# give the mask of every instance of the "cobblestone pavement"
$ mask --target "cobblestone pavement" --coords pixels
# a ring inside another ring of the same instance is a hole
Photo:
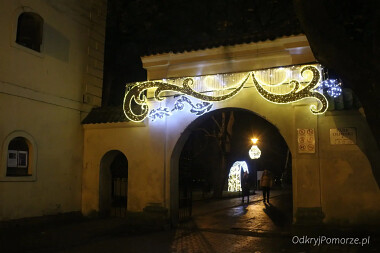
[[[193,212],[194,220],[198,227],[202,229],[208,228],[208,229],[231,230],[240,231],[238,230],[260,233],[260,232],[279,233],[289,231],[292,221],[292,201],[290,192],[285,193],[280,191],[276,191],[271,194],[271,203],[262,203],[261,191],[250,197],[250,203],[241,204],[241,198],[237,198],[228,200],[212,201],[208,203],[195,203]]]
[[[142,252],[195,253],[225,253],[230,252],[271,253],[292,252],[296,253],[307,252],[380,252],[373,237],[369,246],[339,245],[324,244],[320,246],[293,244],[292,241],[298,241],[306,235],[300,230],[295,231],[291,223],[291,209],[292,203],[290,194],[273,193],[270,206],[262,203],[260,194],[252,196],[249,205],[242,205],[240,198],[208,202],[198,202],[194,203],[193,219],[187,223],[182,223],[175,229],[139,236],[121,235],[105,237],[96,241],[63,251],[67,253],[86,252],[125,252],[138,253]],[[305,231],[316,236],[324,235],[314,228],[308,227]],[[338,238],[344,234],[332,234]],[[363,237],[368,235],[360,235]]]

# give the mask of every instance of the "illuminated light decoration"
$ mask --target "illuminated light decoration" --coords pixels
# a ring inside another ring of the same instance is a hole
[[[165,107],[160,107],[156,109],[152,109],[149,114],[149,118],[153,119],[151,120],[153,121],[157,119],[162,119],[166,116],[170,116],[171,114],[169,108]]]
[[[198,116],[203,114],[211,109],[213,105],[209,102],[205,102],[197,103],[194,105],[189,98],[185,96],[181,96],[181,98],[176,101],[174,105],[174,107],[172,111],[177,110],[181,110],[183,109],[185,105],[184,102],[188,103],[191,107],[190,112],[195,114]]]
[[[188,95],[201,100],[208,101],[215,101],[213,102],[222,101],[228,99],[239,93],[248,79],[250,75],[247,75],[245,79],[235,88],[230,92],[224,95],[218,96],[212,96],[203,94],[194,90],[190,86],[194,83],[193,79],[189,78],[185,78],[181,86],[157,81],[148,81],[140,83],[137,83],[134,85],[126,92],[123,103],[123,107],[124,113],[129,120],[136,122],[141,122],[148,116],[149,108],[147,104],[147,100],[146,96],[142,93],[146,90],[150,88],[157,88],[154,93],[154,99],[161,101],[165,98],[161,98],[160,94],[165,91],[172,91],[177,92]],[[136,104],[140,106],[140,113],[136,114],[132,109],[132,101],[136,101]]]
[[[334,98],[338,97],[342,94],[342,90],[341,87],[337,86],[339,87],[332,87],[327,90],[328,95],[329,95]]]
[[[261,150],[259,149],[257,145],[258,139],[256,138],[252,138],[253,145],[249,151],[249,155],[251,159],[256,159],[260,158],[261,154]]]
[[[320,73],[317,66],[307,66],[302,68],[297,66],[284,68],[272,69],[272,72],[266,70],[251,72],[215,75],[212,79],[210,76],[199,76],[192,78],[163,79],[163,81],[149,81],[137,83],[128,87],[124,99],[123,109],[126,116],[130,121],[140,122],[144,120],[147,116],[152,115],[150,118],[158,119],[169,115],[173,110],[160,108],[154,111],[149,108],[148,99],[144,94],[146,90],[156,88],[156,90],[152,90],[152,98],[161,101],[166,98],[161,93],[168,97],[175,97],[181,94],[201,100],[211,102],[225,101],[237,94],[241,91],[248,79],[252,77],[253,83],[260,95],[265,99],[271,102],[279,104],[283,104],[295,102],[307,98],[313,98],[318,100],[318,104],[311,104],[311,111],[315,114],[320,114],[326,112],[328,105],[327,99],[323,94],[323,90],[320,90]],[[203,108],[198,108],[198,104],[193,104],[191,112],[197,115],[202,115]],[[269,80],[269,84],[261,84],[262,80]],[[297,80],[286,80],[284,79],[296,77]],[[132,108],[133,101],[139,106]],[[243,80],[237,84],[234,81],[239,79]],[[211,80],[209,87],[207,80]],[[331,91],[338,92],[338,88]],[[264,77],[259,82],[259,78]],[[206,105],[205,108],[211,108]],[[206,95],[210,93],[214,95]]]
[[[253,145],[249,151],[249,155],[251,159],[256,159],[260,158],[261,154],[261,150],[259,149],[257,145]]]
[[[209,75],[205,77],[202,83],[204,84],[207,89],[208,89],[212,88],[210,86],[210,84],[212,84],[216,82],[220,83],[220,81],[217,76],[215,76]],[[222,85],[223,87],[223,84]]]
[[[228,191],[231,192],[235,192],[242,191],[241,184],[241,170],[243,170],[243,172],[247,172],[249,175],[249,172],[247,164],[245,161],[236,161],[232,166],[230,169],[228,181]]]
[[[204,113],[209,111],[213,107],[212,103],[207,102],[203,102],[194,104],[189,98],[185,96],[181,96],[175,103],[173,109],[171,110],[167,107],[160,107],[157,109],[152,109],[149,113],[148,117],[152,119],[152,121],[156,120],[157,119],[162,119],[166,116],[168,116],[172,115],[172,112],[177,111],[182,111],[185,106],[185,102],[191,106],[190,112],[198,116],[204,114]]]
[[[289,69],[285,69],[282,67],[281,67],[277,69],[271,69],[268,71],[279,71],[286,73],[282,75],[284,75],[284,76],[281,81],[277,82],[278,83],[272,84],[273,83],[268,84],[260,78],[258,78],[258,77],[262,71],[257,71],[253,72],[257,81],[262,85],[267,86],[276,87],[274,86],[279,86],[285,84],[288,80],[290,75],[290,71]],[[271,73],[269,76],[272,78],[273,76],[272,72]]]
[[[335,79],[327,79],[322,82],[321,87],[322,89],[326,89],[327,94],[331,97],[335,98],[341,95],[342,93],[341,83],[337,80]]]
[[[327,110],[328,106],[328,102],[325,96],[317,91],[315,91],[319,84],[320,77],[320,73],[316,67],[312,66],[307,66],[301,69],[302,77],[305,71],[311,71],[313,75],[311,81],[304,87],[300,89],[300,85],[299,81],[295,80],[291,80],[290,83],[294,85],[291,91],[285,94],[275,94],[268,91],[263,88],[256,79],[254,73],[252,73],[252,78],[255,86],[260,95],[267,100],[274,103],[283,104],[295,102],[307,98],[314,98],[320,101],[322,105],[319,109],[314,105],[309,106],[313,114],[322,114]]]

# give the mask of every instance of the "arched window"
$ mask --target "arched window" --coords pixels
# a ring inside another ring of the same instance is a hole
[[[17,28],[16,43],[33,50],[39,52],[41,51],[42,38],[43,30],[43,21],[42,17],[35,13],[31,12],[24,12],[19,15],[18,19]]]
[[[23,137],[16,137],[11,140],[8,146],[7,159],[7,167],[6,176],[30,176],[31,174],[29,168],[30,168],[29,163],[29,146],[27,140]]]
[[[28,132],[18,130],[11,133],[5,138],[3,142],[1,155],[0,160],[0,181],[16,182],[29,181],[37,181],[37,165],[38,151],[37,144],[34,138]]]

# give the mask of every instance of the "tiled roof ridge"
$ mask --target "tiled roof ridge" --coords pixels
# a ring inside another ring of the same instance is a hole
[[[99,107],[93,108],[87,116],[82,120],[82,124],[90,124],[107,123],[126,122],[130,121],[125,117],[124,112],[122,106],[102,106],[104,107]]]

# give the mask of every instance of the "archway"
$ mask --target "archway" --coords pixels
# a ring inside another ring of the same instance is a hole
[[[128,161],[125,155],[121,152],[117,150],[111,150],[104,155],[101,160],[100,166],[99,185],[99,211],[101,215],[106,216],[110,215],[113,216],[125,216],[127,211],[128,183]]]
[[[292,168],[291,164],[292,156],[287,144],[277,128],[266,119],[249,110],[234,108],[226,108],[216,110],[194,120],[183,132],[176,144],[171,159],[171,201],[172,219],[174,223],[187,218],[191,215],[192,201],[211,197],[218,198],[225,196],[227,188],[228,170],[235,161],[243,160],[247,162],[250,170],[250,183],[252,192],[257,188],[257,172],[268,168],[273,172],[276,188],[285,187],[291,192]],[[260,139],[259,147],[262,151],[262,158],[255,160],[250,159],[248,153],[251,146],[251,139],[254,135]],[[227,140],[215,138],[218,134],[213,127],[219,128],[223,126],[227,132]],[[221,154],[220,142],[229,142],[227,154]]]

